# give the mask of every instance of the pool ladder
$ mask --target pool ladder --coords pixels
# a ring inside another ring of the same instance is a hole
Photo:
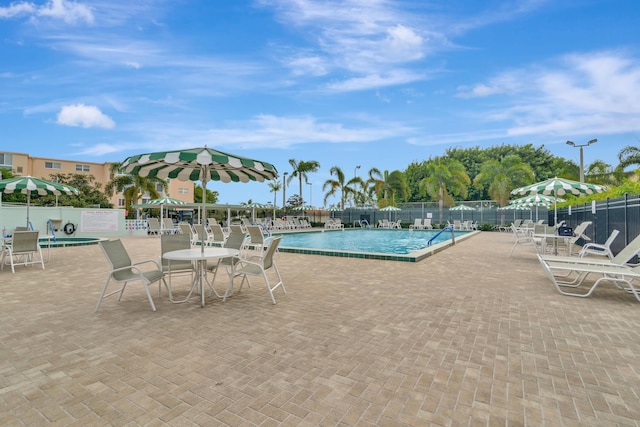
[[[371,227],[369,223],[366,219],[363,219],[358,222],[361,228],[368,228],[370,229]]]
[[[455,234],[453,226],[446,226],[430,239],[429,240],[427,246],[431,246],[432,241],[438,237],[441,234],[446,231],[450,231],[451,233],[452,244],[455,245]]]

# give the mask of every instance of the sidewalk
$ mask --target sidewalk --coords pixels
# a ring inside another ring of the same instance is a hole
[[[545,276],[531,247],[518,247],[510,259],[511,233],[482,233],[416,264],[283,253],[277,255],[287,292],[276,291],[277,305],[272,305],[259,277],[225,303],[210,298],[202,309],[196,299],[177,306],[169,302],[165,290],[159,299],[156,285],[151,289],[158,311],[153,313],[139,284],[130,284],[120,302],[112,297],[104,300],[98,313],[93,311],[107,274],[107,262],[97,245],[53,249],[45,269],[17,267],[15,275],[7,268],[0,272],[0,425],[166,425],[439,426],[541,426],[640,426],[640,305],[634,297],[602,284],[589,299],[561,296]],[[159,257],[159,238],[123,238],[129,253],[137,260]],[[176,298],[188,287],[174,283]]]

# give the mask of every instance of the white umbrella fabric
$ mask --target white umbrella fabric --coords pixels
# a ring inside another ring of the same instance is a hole
[[[390,205],[380,209],[378,209],[382,212],[394,212],[401,211],[401,208],[399,208],[395,206]]]
[[[202,217],[206,219],[206,190],[208,181],[237,182],[248,182],[253,181],[262,182],[269,180],[276,179],[278,175],[276,168],[272,164],[218,151],[205,146],[199,148],[142,154],[129,157],[121,164],[124,172],[145,177],[169,178],[184,181],[201,181],[203,190],[202,209],[203,213]],[[204,235],[201,242],[201,250],[204,251]]]
[[[16,193],[27,194],[26,215],[26,226],[29,227],[29,215],[30,199],[32,194],[45,195],[49,194],[58,196],[63,195],[78,195],[79,191],[75,188],[71,186],[28,176],[17,177],[0,180],[0,192],[7,194]]]
[[[246,205],[247,208],[251,208],[252,210],[252,223],[255,223],[255,213],[256,209],[266,209],[270,208],[270,206],[265,204],[254,202]]]
[[[606,187],[594,184],[574,181],[555,177],[544,181],[512,190],[510,194],[517,195],[534,195],[538,194],[554,196],[554,225],[557,225],[557,206],[558,196],[563,196],[567,194],[575,195],[601,193],[606,189]]]

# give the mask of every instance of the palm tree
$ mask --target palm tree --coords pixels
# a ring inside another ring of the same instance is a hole
[[[511,192],[515,188],[532,183],[534,179],[534,174],[532,168],[527,164],[523,162],[519,156],[515,155],[507,155],[500,161],[494,159],[484,162],[481,166],[479,174],[475,178],[474,185],[479,188],[483,188],[488,186],[488,194],[501,208],[508,204],[510,198]],[[503,209],[501,212],[501,224],[504,224],[504,217],[505,213]]]
[[[276,180],[272,180],[268,185],[270,189],[271,190],[269,191],[274,193],[273,212],[273,217],[275,221],[276,205],[276,201],[278,190],[279,192],[282,187],[282,183],[280,181]],[[284,210],[284,205],[283,208]]]
[[[625,146],[618,154],[618,158],[620,163],[618,167],[624,169],[631,165],[640,165],[640,147],[630,146]]]
[[[164,192],[168,189],[168,185],[166,181],[155,177],[143,177],[138,175],[122,174],[121,171],[122,164],[118,162],[113,162],[109,167],[112,178],[105,186],[105,193],[113,195],[114,191],[122,192],[125,198],[125,207],[129,212],[131,209],[131,205],[138,202],[145,193],[149,194],[151,198],[159,198],[159,193],[156,186],[160,184]]]
[[[397,170],[390,172],[386,170],[384,172],[383,179],[375,179],[375,185],[377,189],[378,205],[379,208],[391,205],[396,205],[398,201],[405,201],[409,193],[409,187],[403,173]],[[376,168],[376,172],[380,173]]]
[[[289,162],[292,167],[293,171],[287,180],[287,184],[290,184],[294,177],[297,177],[299,180],[299,195],[302,200],[302,196],[303,178],[305,183],[308,183],[308,173],[317,172],[320,167],[320,163],[314,160],[308,161],[300,161],[298,162],[294,159],[290,159]]]
[[[443,211],[445,204],[449,204],[453,202],[453,195],[458,195],[464,198],[468,193],[468,186],[471,182],[462,163],[456,160],[441,158],[435,158],[425,162],[426,172],[426,177],[419,182],[419,190],[422,195],[426,194],[439,203],[439,223],[443,222]]]
[[[328,198],[334,196],[340,191],[340,207],[343,212],[344,210],[344,205],[349,195],[355,192],[353,186],[357,183],[363,182],[359,177],[355,177],[345,183],[345,175],[339,166],[333,166],[330,170],[330,175],[335,176],[335,179],[328,179],[323,185],[322,190],[327,192],[325,195],[323,203],[326,204]]]

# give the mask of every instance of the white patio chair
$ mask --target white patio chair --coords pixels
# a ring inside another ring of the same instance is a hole
[[[431,230],[433,229],[432,220],[431,218],[424,218],[423,223],[423,228],[426,229]]]
[[[262,276],[273,304],[277,304],[273,292],[279,286],[286,295],[286,291],[279,271],[274,258],[274,255],[283,236],[279,236],[272,239],[263,257],[248,259],[241,259],[235,267],[235,276],[243,276],[242,282],[238,291],[240,292],[245,281],[250,284],[248,276]],[[270,282],[266,272],[273,269],[277,277],[277,283],[273,285]]]
[[[158,218],[149,218],[147,219],[148,229],[147,231],[149,235],[150,234],[160,235],[161,231],[161,227],[160,222]]]
[[[163,274],[168,277],[168,282],[167,286],[169,294],[169,298],[173,301],[172,292],[172,276],[182,274],[182,275],[187,274],[193,279],[193,275],[195,272],[194,264],[190,261],[173,261],[165,259],[162,255],[168,252],[191,248],[191,236],[184,234],[165,234],[161,236],[161,265]]]
[[[103,299],[119,292],[118,302],[120,301],[126,286],[128,282],[135,281],[140,281],[143,285],[147,296],[153,311],[157,311],[155,305],[149,291],[149,285],[158,281],[158,293],[160,296],[161,285],[160,281],[164,282],[170,296],[171,292],[164,279],[164,275],[161,267],[158,262],[151,260],[147,260],[135,263],[132,262],[125,248],[120,240],[112,240],[108,241],[100,241],[99,245],[108,261],[110,265],[111,269],[108,275],[95,310],[97,312]],[[119,289],[106,294],[108,286],[111,280],[118,283],[122,283],[122,287]],[[143,270],[141,266],[149,263],[153,267],[147,270]]]
[[[611,245],[619,233],[620,230],[614,229],[608,238],[603,244],[591,243],[586,243],[580,251],[578,256],[583,257],[588,254],[606,256],[610,259],[615,258],[611,250]]]
[[[2,252],[2,260],[0,268],[2,270],[7,262],[11,265],[12,273],[15,273],[15,265],[27,265],[40,264],[43,270],[45,269],[43,257],[41,249],[38,243],[39,231],[14,231],[13,236],[10,242],[5,242]]]
[[[162,222],[163,233],[168,234],[172,234],[176,233],[176,229],[173,220],[170,218],[164,218],[163,217]]]
[[[409,229],[423,229],[422,219],[420,218],[415,218],[414,221],[414,223],[409,226]]]

